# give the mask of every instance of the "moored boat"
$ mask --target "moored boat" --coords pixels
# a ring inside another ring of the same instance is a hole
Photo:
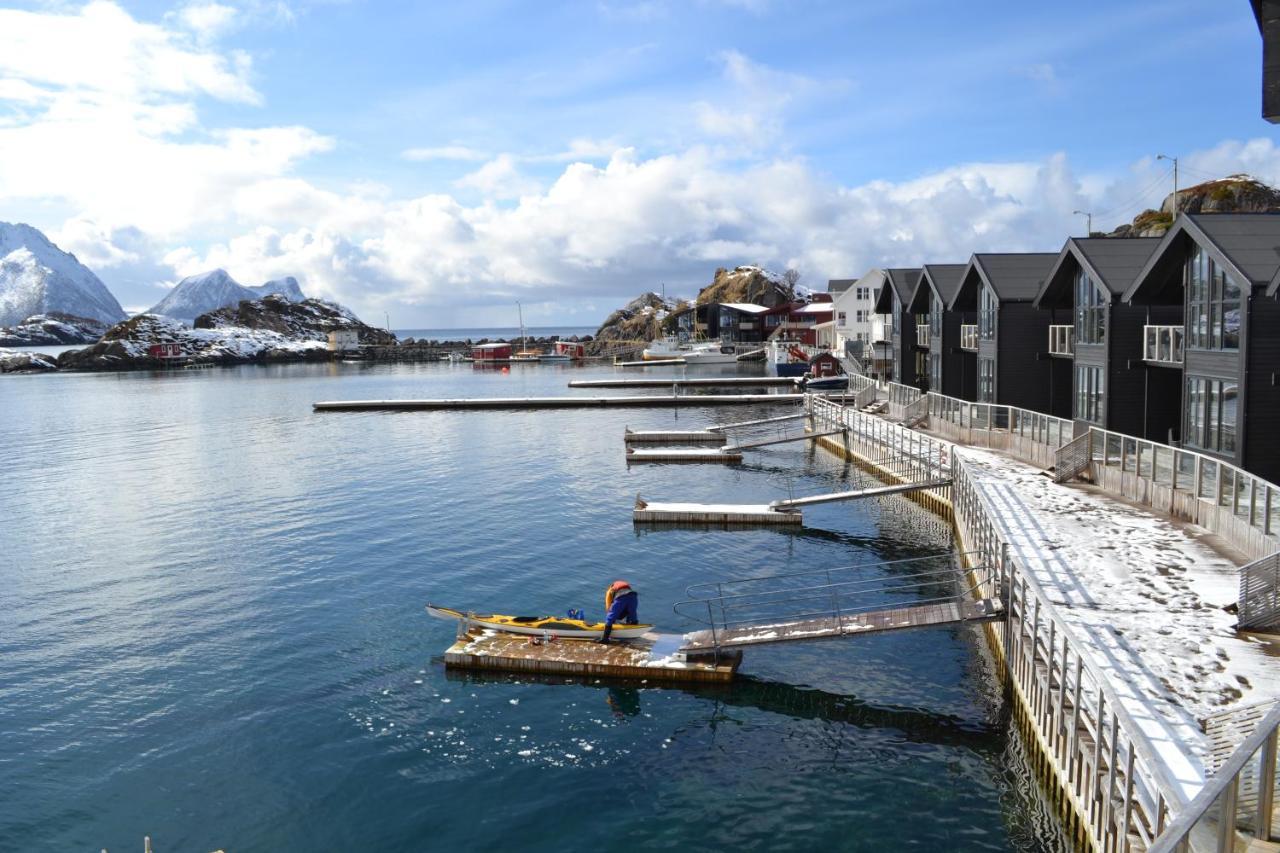
[[[600,639],[606,626],[602,622],[590,623],[583,620],[552,616],[514,616],[498,614],[474,614],[446,607],[429,604],[425,606],[428,614],[437,618],[459,621],[467,621],[477,626],[503,632],[536,636],[553,635],[559,639]],[[612,639],[637,639],[653,628],[651,624],[630,625],[614,624],[611,634]]]

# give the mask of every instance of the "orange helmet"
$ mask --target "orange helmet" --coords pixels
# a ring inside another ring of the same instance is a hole
[[[616,580],[611,585],[610,589],[615,592],[625,589],[630,588],[629,583],[623,580]]]

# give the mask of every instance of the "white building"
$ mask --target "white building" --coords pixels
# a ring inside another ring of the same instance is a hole
[[[858,279],[829,280],[828,290],[833,296],[834,307],[832,336],[834,348],[864,361],[871,357],[870,345],[877,339],[886,338],[885,317],[873,313],[878,289],[886,283],[886,275],[883,270],[873,269]]]
[[[328,349],[333,352],[342,352],[355,350],[359,350],[359,340],[358,331],[354,329],[341,329],[328,332]]]

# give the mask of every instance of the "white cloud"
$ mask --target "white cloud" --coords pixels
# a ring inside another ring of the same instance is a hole
[[[462,145],[454,145],[410,148],[402,152],[401,156],[405,159],[412,161],[450,160],[463,161],[477,161],[486,159],[489,155],[484,152]]]
[[[503,200],[512,199],[538,192],[541,186],[537,181],[520,173],[516,165],[515,157],[510,154],[502,154],[454,182],[455,186],[462,189],[475,189],[488,198]]]
[[[191,3],[182,8],[175,14],[183,26],[195,34],[197,38],[203,42],[214,41],[231,30],[236,23],[237,11],[234,7],[215,2],[206,2],[202,3]]]

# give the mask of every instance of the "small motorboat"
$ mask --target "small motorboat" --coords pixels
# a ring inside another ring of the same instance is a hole
[[[595,640],[603,635],[605,625],[601,622],[590,623],[580,619],[552,616],[515,616],[496,614],[473,614],[451,608],[427,604],[426,609],[428,614],[438,618],[469,622],[477,626],[503,632],[536,636],[553,635],[559,639],[572,639]],[[633,625],[615,624],[611,633],[611,638],[622,639],[637,639],[653,628],[652,624],[639,624]]]
[[[838,390],[848,388],[848,375],[837,375],[820,377],[806,376],[801,379],[802,386],[806,390]]]
[[[552,354],[543,354],[538,356],[538,361],[542,363],[567,363],[571,361],[570,355],[554,353]]]

